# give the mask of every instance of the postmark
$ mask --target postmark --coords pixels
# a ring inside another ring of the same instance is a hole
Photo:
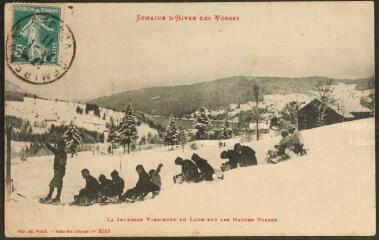
[[[76,42],[73,33],[67,24],[63,22],[61,14],[61,8],[56,6],[19,5],[15,4],[13,10],[13,26],[11,31],[7,38],[6,49],[6,56],[7,64],[13,74],[24,81],[33,84],[44,84],[51,83],[61,78],[69,69],[73,62],[76,51]]]

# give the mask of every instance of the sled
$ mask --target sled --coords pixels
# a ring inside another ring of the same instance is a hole
[[[282,154],[278,154],[278,151],[276,150],[269,150],[266,155],[266,157],[265,159],[267,164],[276,164],[283,161],[290,159],[289,155],[286,153]]]
[[[221,166],[222,173],[223,172],[224,172],[228,171],[232,169],[230,164],[226,162],[227,163],[223,163]]]
[[[54,202],[51,200],[47,201],[46,202],[44,198],[40,198],[39,201],[39,203],[43,204],[54,205],[58,205],[63,206],[67,204],[59,202]]]
[[[73,202],[68,205],[71,206],[85,207],[93,205],[93,203],[79,203]]]

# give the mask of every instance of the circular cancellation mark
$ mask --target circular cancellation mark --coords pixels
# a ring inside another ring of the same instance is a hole
[[[73,63],[76,51],[76,43],[73,32],[67,25],[56,16],[46,13],[33,13],[17,20],[14,25],[10,34],[8,35],[6,45],[6,62],[12,73],[20,79],[29,83],[38,85],[51,83],[61,78],[66,73]]]

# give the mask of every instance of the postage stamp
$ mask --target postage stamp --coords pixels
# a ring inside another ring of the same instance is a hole
[[[19,78],[27,82],[34,84],[43,84],[50,83],[62,77],[67,71],[71,65],[75,56],[76,46],[74,35],[69,27],[63,22],[62,18],[61,7],[55,6],[19,5],[15,4],[13,10],[13,27],[7,38],[7,64],[11,71]]]

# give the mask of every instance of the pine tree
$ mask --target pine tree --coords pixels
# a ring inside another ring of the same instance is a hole
[[[198,138],[199,137],[204,136],[209,128],[212,126],[209,118],[206,112],[206,111],[205,107],[201,107],[199,113],[200,114],[197,114],[195,119],[194,120],[193,124],[194,128],[198,130],[196,134]]]
[[[187,137],[184,131],[180,126],[179,128],[179,134],[178,138],[179,142],[182,147],[182,148],[184,152],[184,147],[187,142]]]
[[[164,138],[164,145],[167,146],[171,146],[171,149],[173,149],[173,146],[179,144],[179,132],[176,126],[176,122],[175,122],[174,118],[171,117],[169,120],[166,130]]]
[[[62,138],[65,143],[66,148],[70,150],[72,154],[71,156],[73,157],[73,155],[76,151],[78,146],[82,143],[82,139],[80,130],[74,125],[71,123],[68,128],[64,133],[62,137]]]
[[[117,143],[117,129],[114,123],[113,118],[110,118],[110,122],[107,124],[107,128],[108,134],[106,141],[110,143],[111,143],[111,152],[113,156],[114,143]]]
[[[132,104],[128,104],[127,108],[126,108],[124,117],[121,119],[117,133],[117,142],[124,147],[124,154],[125,152],[125,147],[128,146],[128,153],[130,153],[130,144],[138,138],[137,131],[137,127],[139,124],[139,122],[137,118],[134,113],[134,111],[131,105]]]
[[[232,132],[233,134],[232,128],[231,128],[229,123],[227,119],[225,119],[224,126],[221,131],[220,134],[221,139],[228,139],[232,137]]]

